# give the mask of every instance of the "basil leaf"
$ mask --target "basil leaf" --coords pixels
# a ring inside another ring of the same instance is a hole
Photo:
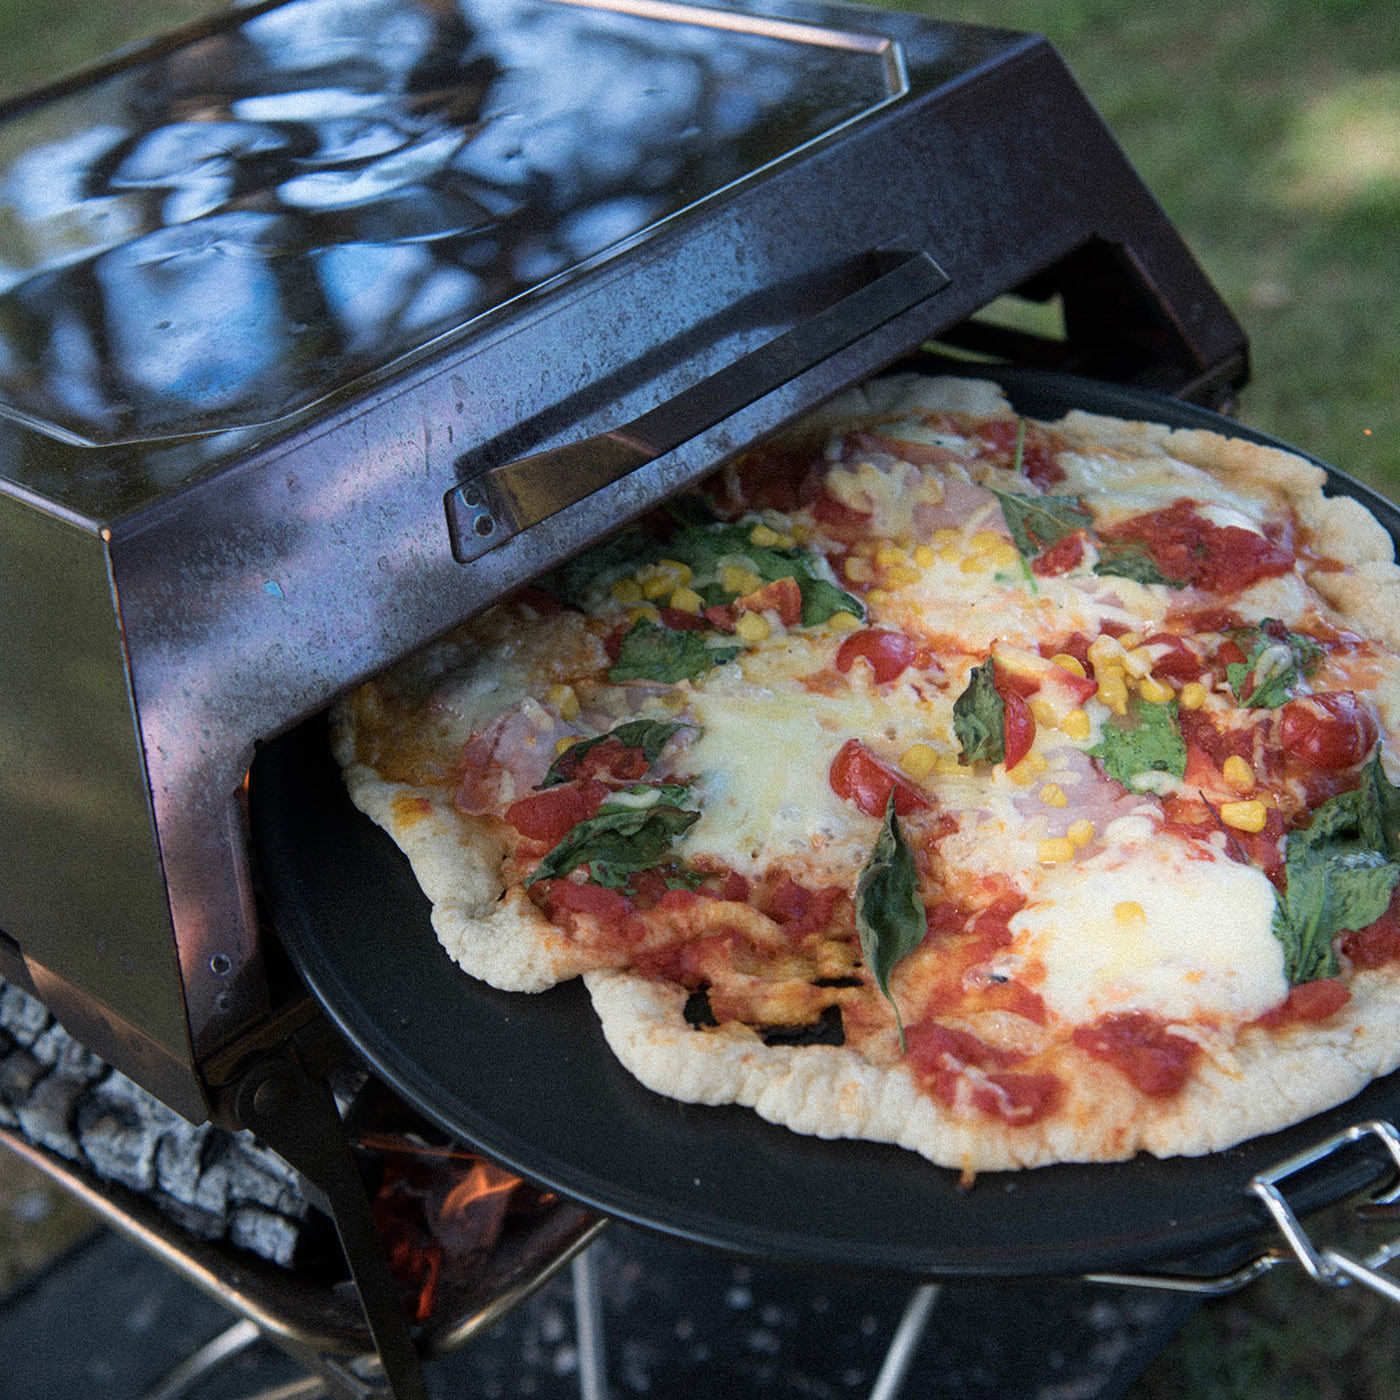
[[[1312,674],[1325,656],[1322,645],[1306,635],[1285,631],[1279,636],[1277,623],[1273,632],[1268,630],[1272,620],[1266,619],[1261,625],[1236,632],[1235,639],[1246,651],[1246,662],[1229,663],[1226,668],[1227,678],[1241,705],[1259,708],[1278,708],[1290,699],[1299,680]]]
[[[1090,531],[1093,520],[1077,498],[1051,495],[1029,496],[990,489],[1000,504],[1004,519],[1018,550],[1024,558],[1033,559],[1078,530]]]
[[[802,624],[816,626],[843,610],[863,619],[866,611],[858,600],[815,572],[810,553],[797,547],[782,549],[752,544],[753,523],[704,526],[693,526],[680,530],[667,542],[666,555],[690,566],[698,577],[712,574],[723,558],[743,558],[765,584],[790,576],[797,582],[802,599]],[[708,601],[730,602],[733,595],[712,596],[703,585],[700,590]]]
[[[1148,548],[1138,541],[1097,541],[1099,557],[1093,568],[1094,575],[1126,578],[1145,584],[1161,584],[1176,589],[1186,588],[1186,580],[1174,580],[1163,574]]]
[[[846,612],[863,621],[865,617],[865,610],[860,601],[828,581],[819,577],[797,577],[802,599],[801,619],[803,626],[817,626],[839,613]]]
[[[633,796],[657,792],[658,798],[645,805],[625,805],[620,802],[607,802],[594,817],[580,823],[548,852],[537,869],[524,882],[527,887],[542,879],[563,877],[582,865],[589,865],[593,882],[613,888],[623,887],[629,876],[662,863],[670,854],[672,843],[701,817],[698,811],[682,809],[663,799],[686,790],[673,787],[662,789],[630,789]]]
[[[1273,930],[1285,948],[1285,968],[1290,985],[1336,974],[1339,968],[1333,941],[1338,933],[1364,928],[1385,913],[1400,876],[1400,791],[1388,782],[1377,755],[1365,768],[1361,788],[1336,795],[1318,808],[1308,826],[1289,834],[1285,848],[1285,890],[1276,903]]]
[[[736,647],[712,647],[706,644],[704,633],[692,630],[684,631],[661,627],[643,618],[637,622],[623,638],[618,658],[607,674],[610,681],[649,680],[672,683],[697,678],[709,672],[714,666],[732,661],[742,648]]]
[[[545,788],[572,780],[581,759],[595,747],[611,739],[617,739],[625,748],[640,748],[648,767],[653,764],[670,738],[685,725],[680,722],[660,721],[643,719],[626,722],[607,733],[591,738],[578,740],[557,756],[538,787]]]
[[[1357,820],[1361,840],[1367,847],[1384,852],[1391,859],[1400,859],[1400,789],[1390,783],[1385,773],[1378,750],[1362,770],[1360,786],[1357,790]]]
[[[907,1050],[902,1018],[889,988],[889,978],[896,965],[922,942],[928,931],[924,906],[920,897],[913,857],[900,832],[891,792],[881,830],[868,861],[858,878],[855,896],[855,915],[864,961],[872,973],[878,987],[894,1009],[902,1053]]]
[[[1005,755],[1005,709],[1003,700],[995,687],[994,663],[990,659],[970,672],[968,684],[953,706],[953,728],[962,750],[959,762],[970,763],[982,760],[992,763],[1003,762]]]
[[[661,543],[653,536],[630,530],[609,536],[539,578],[537,584],[563,602],[580,608],[584,607],[602,580],[633,572],[643,564],[657,561],[665,555]]]
[[[1134,781],[1141,775],[1151,772],[1166,772],[1180,779],[1184,775],[1187,759],[1186,747],[1177,718],[1178,705],[1175,700],[1162,704],[1134,701],[1124,719],[1115,719],[1104,725],[1101,741],[1087,750],[1089,755],[1101,761],[1107,774],[1132,792],[1148,791],[1151,784],[1140,786]]]

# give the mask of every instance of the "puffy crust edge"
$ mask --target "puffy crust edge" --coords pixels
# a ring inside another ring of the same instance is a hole
[[[1076,1053],[1060,1110],[1038,1123],[1014,1128],[974,1109],[951,1109],[920,1094],[904,1066],[879,1067],[842,1048],[765,1046],[755,1032],[733,1025],[702,1032],[692,1030],[682,1016],[685,992],[620,971],[595,971],[584,976],[609,1046],[636,1078],[652,1091],[693,1104],[743,1104],[775,1124],[819,1138],[855,1138],[890,1143],[916,1152],[938,1165],[966,1172],[1020,1169],[1057,1162],[1122,1161],[1143,1150],[1161,1157],[1210,1153],[1286,1127],[1345,1101],[1400,1062],[1400,970],[1361,973],[1353,984],[1353,1002],[1324,1024],[1294,1026],[1277,1033],[1250,1028],[1232,1051],[1203,1058],[1199,1072],[1179,1096],[1162,1102],[1140,1095],[1111,1067]]]

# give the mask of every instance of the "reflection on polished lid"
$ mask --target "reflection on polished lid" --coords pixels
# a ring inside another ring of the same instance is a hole
[[[647,0],[612,7],[576,0],[295,0],[13,118],[0,135],[0,181],[0,412],[69,442],[120,443],[257,425],[298,410],[634,240],[672,216],[899,94],[888,41]]]

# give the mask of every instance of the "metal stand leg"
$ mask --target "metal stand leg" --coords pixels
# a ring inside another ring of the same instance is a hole
[[[328,1086],[307,1073],[290,1051],[284,1050],[257,1063],[241,1077],[232,1093],[233,1115],[295,1168],[324,1198],[326,1210],[336,1227],[393,1400],[428,1400],[426,1384],[395,1281],[388,1265],[344,1129]],[[349,1378],[327,1372],[332,1388],[344,1390]]]

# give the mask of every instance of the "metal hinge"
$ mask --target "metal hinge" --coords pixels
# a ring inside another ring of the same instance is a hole
[[[1204,1278],[1191,1275],[1098,1273],[1085,1276],[1091,1282],[1164,1289],[1213,1297],[1235,1291],[1283,1263],[1299,1262],[1314,1281],[1329,1288],[1359,1283],[1400,1305],[1400,1282],[1380,1271],[1400,1254],[1400,1237],[1382,1245],[1360,1260],[1332,1247],[1316,1246],[1283,1193],[1282,1183],[1367,1138],[1377,1138],[1389,1154],[1389,1168],[1383,1188],[1355,1207],[1358,1215],[1371,1220],[1400,1219],[1400,1132],[1388,1122],[1374,1121],[1358,1124],[1256,1175],[1248,1184],[1248,1191],[1261,1200],[1285,1240],[1285,1247],[1270,1248],[1229,1273]]]

